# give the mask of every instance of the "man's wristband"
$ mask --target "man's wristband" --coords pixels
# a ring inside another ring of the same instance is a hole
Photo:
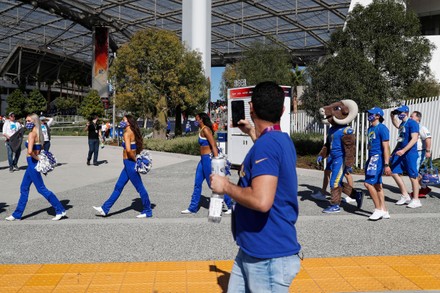
[[[384,164],[384,167],[389,167],[389,164]]]
[[[430,153],[432,151],[430,150],[426,150],[426,153]]]

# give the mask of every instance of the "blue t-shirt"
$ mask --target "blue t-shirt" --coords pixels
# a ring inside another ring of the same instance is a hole
[[[347,134],[353,134],[353,129],[346,125],[342,125],[344,126],[333,126],[329,128],[328,136],[327,139],[330,143],[330,156],[333,158],[339,158],[344,156],[345,152],[344,147],[342,141],[342,137]]]
[[[387,127],[383,124],[379,123],[375,126],[370,126],[368,129],[367,133],[368,141],[369,155],[370,157],[377,154],[382,155],[384,150],[383,149],[382,141],[389,141],[389,131]]]
[[[270,175],[278,177],[277,189],[272,207],[268,212],[264,213],[247,208],[237,203],[234,210],[233,228],[235,241],[245,253],[258,258],[274,258],[297,254],[301,247],[297,240],[297,235],[295,226],[298,216],[298,209],[297,192],[298,186],[296,168],[296,150],[290,137],[285,133],[278,131],[270,131],[259,137],[246,156],[241,168],[239,185],[243,187],[250,186],[253,178],[262,175]]]
[[[399,135],[397,140],[400,144],[398,148],[398,150],[399,150],[405,147],[410,142],[412,133],[417,133],[418,136],[419,132],[419,125],[415,120],[411,119],[407,119],[407,120],[402,122],[399,127],[398,134]],[[417,143],[415,143],[408,152],[417,152]]]

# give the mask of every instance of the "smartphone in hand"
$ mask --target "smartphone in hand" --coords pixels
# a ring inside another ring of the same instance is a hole
[[[232,125],[233,127],[237,127],[238,125],[238,121],[245,119],[245,115],[244,102],[243,100],[236,100],[238,101],[233,101],[231,102],[232,120]]]

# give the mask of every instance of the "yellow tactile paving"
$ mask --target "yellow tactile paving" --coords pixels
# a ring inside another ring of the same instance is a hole
[[[86,292],[151,292],[160,293],[197,292],[218,293],[226,291],[233,260],[227,261],[204,261],[129,263],[60,264],[38,264],[16,265],[10,264],[0,265],[0,293],[31,292],[69,292],[73,293]],[[440,255],[411,255],[407,256],[387,256],[315,258],[304,259],[301,264],[301,270],[290,288],[290,292],[351,292],[423,290],[440,290]]]

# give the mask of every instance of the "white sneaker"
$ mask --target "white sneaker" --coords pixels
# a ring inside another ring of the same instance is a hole
[[[419,199],[412,199],[410,203],[407,206],[407,208],[417,208],[422,206],[422,205]]]
[[[376,221],[380,219],[385,215],[385,211],[377,209],[375,209],[373,213],[369,218],[369,220]]]
[[[57,221],[61,219],[66,216],[66,212],[62,212],[61,214],[57,214],[54,218],[52,218],[53,221]]]
[[[350,198],[352,197],[346,196],[348,197],[343,197],[345,198],[341,199],[347,203],[355,203],[356,201],[357,200]]]
[[[136,218],[145,218],[148,216],[144,213],[142,213],[138,215],[137,214]]]
[[[181,210],[181,214],[193,214],[193,212],[192,212],[187,209],[182,211]]]
[[[93,206],[93,207],[100,215],[105,217],[107,215],[101,207],[99,207]]]
[[[401,199],[394,204],[398,205],[402,205],[410,203],[411,199],[409,195],[406,196],[402,195],[401,194]]]
[[[321,193],[323,192],[319,191],[311,195],[311,197],[317,200],[322,201],[327,201],[327,199],[325,195]]]
[[[384,214],[382,218],[385,219],[390,219],[390,216],[389,211],[384,211]]]
[[[21,219],[17,219],[11,215],[11,216],[6,217],[5,220],[10,221],[20,220]]]
[[[225,213],[224,211],[224,215],[231,215],[232,211],[232,209],[228,209]]]

